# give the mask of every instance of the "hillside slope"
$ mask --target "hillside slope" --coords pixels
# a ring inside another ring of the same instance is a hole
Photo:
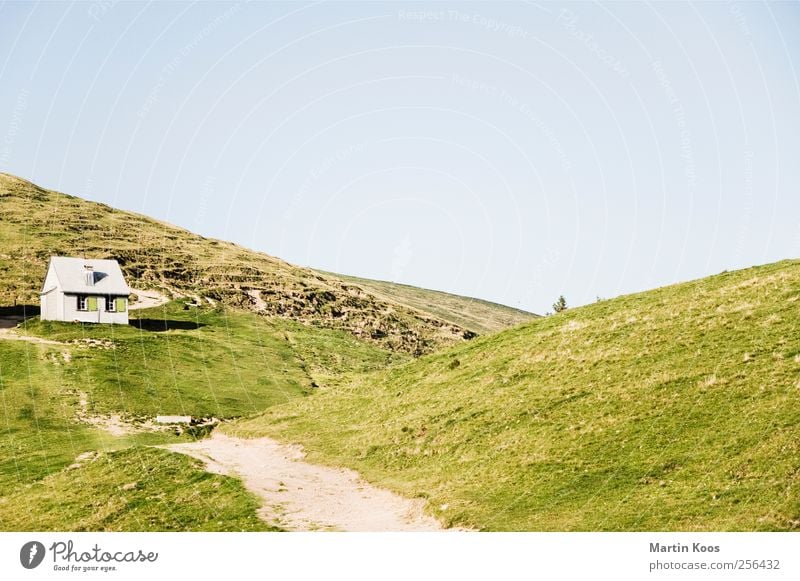
[[[479,334],[490,334],[534,319],[540,316],[518,309],[480,299],[455,295],[445,292],[426,289],[398,283],[366,279],[345,275],[321,272],[325,275],[331,275],[357,285],[374,295],[385,300],[396,301],[422,312],[426,312]]]
[[[362,286],[310,270],[296,267],[273,257],[226,242],[206,238],[150,218],[41,188],[25,180],[0,173],[0,214],[3,226],[0,230],[0,304],[38,304],[38,294],[49,257],[54,254],[117,258],[132,286],[161,289],[179,296],[198,296],[272,316],[294,319],[307,324],[345,330],[364,340],[376,342],[388,348],[418,355],[432,351],[441,345],[456,343],[475,336],[475,332],[448,317],[449,309],[433,312],[427,307],[436,304],[438,295],[430,294],[425,301],[408,304],[399,296],[383,293],[379,296]],[[466,298],[459,309],[469,311],[474,301]],[[483,313],[490,314],[493,308],[482,304]],[[420,289],[417,293],[426,297],[426,291]]]
[[[349,386],[321,390],[313,396],[268,409],[262,416],[224,427],[226,431],[243,436],[268,435],[304,444],[313,460],[354,467],[372,481],[409,496],[427,497],[434,513],[446,522],[491,530],[795,530],[800,528],[800,261],[795,260],[738,271],[577,308],[370,375],[353,378]]]

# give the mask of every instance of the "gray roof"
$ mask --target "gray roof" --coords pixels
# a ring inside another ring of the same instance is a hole
[[[54,270],[63,292],[70,293],[107,295],[130,295],[130,289],[126,283],[119,265],[116,260],[100,259],[88,259],[72,257],[51,256],[50,265]],[[90,286],[87,276],[87,272],[94,272],[94,284]],[[43,294],[51,289],[42,289]]]

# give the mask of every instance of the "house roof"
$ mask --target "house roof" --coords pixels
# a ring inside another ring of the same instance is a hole
[[[105,259],[88,259],[73,257],[52,256],[50,260],[50,266],[54,271],[63,292],[68,293],[74,293],[120,295],[130,295],[130,289],[126,283],[124,277],[117,261]],[[90,286],[87,274],[89,272],[94,272],[94,284]],[[42,289],[43,294],[52,289]]]

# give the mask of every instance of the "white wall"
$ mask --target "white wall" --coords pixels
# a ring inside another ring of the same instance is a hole
[[[59,288],[58,281],[53,268],[49,267],[43,286],[44,291],[50,290],[51,288],[56,287],[56,289],[51,291],[45,295],[40,295],[41,303],[41,311],[40,318],[43,320],[63,320],[63,305],[60,299],[61,293]]]
[[[64,315],[61,320],[69,322],[75,321],[97,323],[128,324],[128,317],[127,304],[125,312],[107,312],[105,309],[105,298],[101,296],[97,298],[98,311],[79,311],[77,308],[77,295],[64,295],[62,303],[64,311]]]
[[[41,311],[40,318],[43,320],[59,320],[60,318],[58,312],[60,293],[56,290],[54,290],[45,295],[41,295]]]

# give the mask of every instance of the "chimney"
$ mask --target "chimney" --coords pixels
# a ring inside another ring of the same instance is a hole
[[[95,281],[95,277],[93,269],[93,266],[89,265],[84,265],[85,270],[86,282],[87,286],[94,286]]]

